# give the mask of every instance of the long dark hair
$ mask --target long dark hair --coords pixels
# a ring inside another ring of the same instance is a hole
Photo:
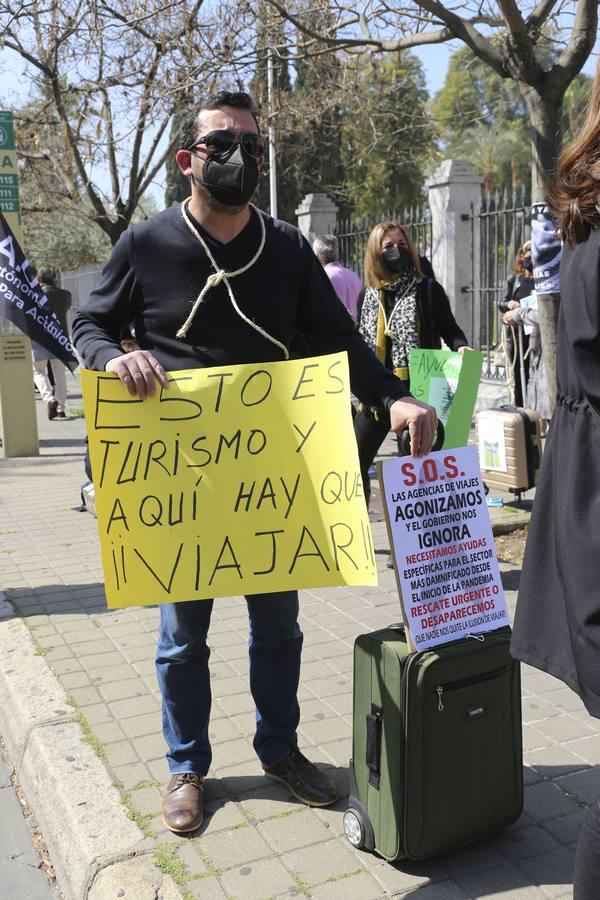
[[[547,195],[549,206],[564,240],[573,245],[586,240],[592,227],[600,226],[600,61],[596,70],[589,98],[587,115],[579,133],[559,158],[555,180]]]

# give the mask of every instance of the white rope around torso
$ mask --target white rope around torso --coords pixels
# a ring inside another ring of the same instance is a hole
[[[244,273],[256,263],[262,253],[265,245],[266,235],[265,225],[261,214],[251,203],[250,206],[257,215],[261,230],[261,237],[259,247],[256,253],[248,263],[239,269],[228,272],[218,266],[207,244],[189,217],[187,210],[188,199],[182,203],[181,208],[182,217],[188,228],[200,243],[215,271],[209,277],[193,305],[189,316],[175,335],[180,339],[185,338],[197,311],[204,298],[210,289],[218,286],[221,282],[225,284],[232,306],[240,318],[267,340],[281,349],[285,359],[289,359],[289,352],[286,346],[246,316],[239,307],[235,299],[229,280]]]

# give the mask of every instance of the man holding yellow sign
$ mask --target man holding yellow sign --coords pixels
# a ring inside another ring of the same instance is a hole
[[[302,362],[287,388],[280,361],[287,360],[298,336],[313,357],[347,350],[352,390],[363,402],[387,407],[394,431],[409,430],[415,455],[429,452],[436,427],[435,410],[409,397],[401,383],[379,363],[363,341],[310,248],[297,229],[256,210],[249,202],[256,185],[264,147],[248,94],[220,92],[194,110],[183,127],[177,163],[191,185],[191,198],[126,231],[115,247],[97,288],[80,310],[73,327],[74,341],[88,369],[117,374],[128,394],[107,376],[92,376],[95,394],[93,430],[107,428],[92,454],[94,480],[140,485],[140,493],[113,505],[106,515],[106,541],[115,544],[105,570],[115,592],[126,592],[126,539],[135,520],[147,529],[182,530],[179,555],[158,571],[160,560],[134,546],[130,554],[141,572],[150,570],[161,603],[157,671],[163,702],[163,728],[171,777],[162,802],[166,827],[179,834],[197,829],[203,821],[203,781],[212,760],[208,732],[211,701],[207,638],[213,601],[207,591],[229,576],[246,596],[250,626],[250,685],[257,712],[254,746],[266,774],[285,783],[297,798],[311,806],[327,806],[338,798],[332,780],[299,752],[296,738],[302,633],[299,628],[295,567],[304,558],[328,571],[351,556],[342,522],[331,521],[323,541],[302,529],[286,536],[285,588],[256,593],[257,578],[270,572],[281,529],[273,524],[251,536],[254,569],[241,560],[243,541],[230,536],[204,563],[200,539],[193,554],[183,537],[195,538],[201,518],[216,521],[226,507],[237,515],[257,504],[286,516],[300,495],[302,471],[273,471],[263,478],[240,477],[229,498],[220,490],[202,494],[202,462],[209,466],[233,452],[236,466],[261,455],[265,433],[257,421],[261,404],[272,403],[271,417],[276,416],[275,383],[288,392],[288,402],[322,404],[326,416],[328,398],[345,388],[345,361],[334,358]],[[310,415],[282,430],[280,456],[310,444]],[[199,473],[190,490],[162,493],[161,485],[180,468]],[[150,446],[142,441],[144,410],[154,407],[165,433]],[[204,406],[187,389],[192,369],[206,369]],[[171,602],[184,552],[189,591],[185,602]],[[121,328],[132,323],[140,350],[123,354],[119,342]],[[205,430],[188,442],[175,423],[200,416]],[[319,486],[324,503],[339,490],[325,475]],[[351,473],[338,487],[352,495]],[[224,424],[207,425],[208,408]],[[122,428],[132,430],[125,444],[116,434]],[[239,406],[227,405],[234,395]]]

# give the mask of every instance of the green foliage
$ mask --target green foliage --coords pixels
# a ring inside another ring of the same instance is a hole
[[[341,134],[342,162],[345,174],[341,197],[357,216],[366,216],[373,212],[415,204],[422,200],[424,172],[431,155],[433,131],[426,107],[428,97],[423,69],[419,60],[407,53],[384,58],[371,55],[360,61],[356,76],[356,91],[347,100]]]
[[[502,78],[474,55],[468,47],[462,47],[451,56],[444,86],[433,99],[431,106],[440,151],[445,158],[468,158],[483,176],[486,189],[509,188],[527,184],[530,179],[531,150],[529,124],[524,102],[514,81]]]

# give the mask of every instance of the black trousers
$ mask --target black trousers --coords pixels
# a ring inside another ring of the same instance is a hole
[[[600,806],[596,803],[590,810],[579,835],[576,854],[575,867],[574,890],[573,900],[597,900],[600,890]]]
[[[383,441],[389,432],[391,426],[389,412],[380,409],[377,420],[370,409],[359,411],[356,415],[354,422],[355,433],[356,437],[365,499],[368,505],[370,497],[370,482],[369,469]]]

